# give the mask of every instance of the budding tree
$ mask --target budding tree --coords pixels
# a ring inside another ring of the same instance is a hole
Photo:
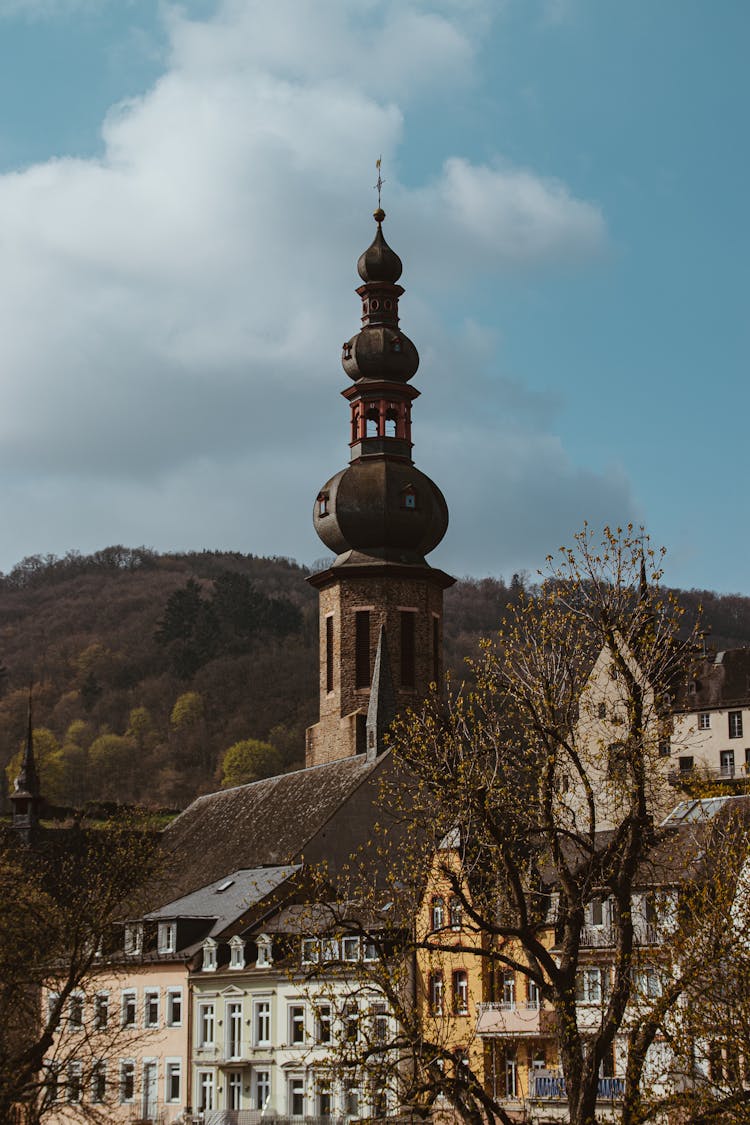
[[[654,1045],[676,1037],[684,1023],[685,997],[709,994],[701,980],[714,969],[699,952],[735,897],[737,871],[728,874],[723,894],[707,897],[705,868],[685,864],[686,838],[706,828],[659,827],[670,805],[661,752],[670,732],[670,696],[688,672],[696,651],[695,631],[684,629],[677,604],[659,589],[661,556],[631,530],[606,531],[600,544],[585,529],[572,550],[563,550],[538,587],[509,608],[496,638],[485,643],[476,664],[476,688],[447,692],[397,722],[391,735],[395,777],[384,792],[378,881],[368,883],[367,862],[352,876],[346,899],[381,919],[366,935],[383,953],[365,966],[361,984],[387,996],[393,1017],[389,1036],[374,1043],[361,1036],[361,1063],[373,1083],[393,1082],[398,1103],[416,1113],[447,1102],[466,1120],[511,1122],[506,1085],[498,1082],[489,1040],[478,1041],[474,1001],[502,998],[502,989],[522,986],[540,1005],[537,1039],[546,1040],[562,1076],[557,1087],[572,1125],[594,1125],[602,1071],[630,1040],[630,1060],[618,1112],[630,1124],[656,1111],[656,1098],[643,1096]],[[671,920],[659,935],[668,952],[656,950],[635,904],[656,893],[662,887]],[[586,936],[593,903],[607,902],[608,926],[595,960]],[[659,984],[640,989],[649,968],[648,956],[657,958]],[[676,1096],[674,1066],[658,1091],[662,1100]],[[507,1025],[495,1040],[512,1049],[515,1032]],[[688,908],[687,884],[705,909]],[[336,925],[357,925],[356,908]],[[735,830],[739,856],[747,846],[741,831]],[[722,1091],[714,1082],[714,1105]]]

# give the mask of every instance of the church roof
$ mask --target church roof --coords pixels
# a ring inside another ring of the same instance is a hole
[[[214,924],[209,932],[209,936],[220,933],[225,927],[284,883],[294,874],[300,870],[300,864],[242,870],[238,870],[191,893],[171,902],[144,916],[145,921],[169,921],[181,918],[213,920]]]
[[[369,836],[377,817],[378,779],[391,755],[383,755],[373,763],[358,755],[199,797],[164,830],[163,842],[171,858],[169,878],[174,899],[225,878],[233,871],[306,861],[312,864],[323,860],[334,873]]]

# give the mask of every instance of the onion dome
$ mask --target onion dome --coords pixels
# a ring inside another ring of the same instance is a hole
[[[385,217],[385,212],[379,207],[374,213],[374,217],[377,223],[377,232],[371,245],[360,257],[357,264],[358,273],[364,282],[368,282],[395,284],[401,276],[402,270],[402,263],[399,257],[387,244],[382,233],[382,222]]]
[[[408,462],[379,457],[356,460],[328,481],[319,494],[314,511],[315,530],[325,545],[339,556],[351,551],[387,561],[414,564],[425,564],[424,556],[435,548],[442,539],[448,527],[448,509],[442,493],[432,480]]]
[[[368,326],[345,343],[342,350],[342,367],[351,380],[370,379],[384,379],[406,382],[412,378],[419,366],[419,355],[414,344],[396,325],[381,324]]]

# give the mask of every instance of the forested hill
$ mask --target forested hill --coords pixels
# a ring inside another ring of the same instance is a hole
[[[165,556],[143,548],[110,547],[95,554],[25,559],[0,581],[0,763],[7,766],[22,745],[27,720],[28,684],[33,679],[35,744],[46,797],[55,805],[80,807],[91,801],[137,802],[160,807],[181,807],[196,795],[219,785],[223,755],[230,746],[247,739],[263,740],[275,747],[274,768],[294,768],[304,761],[304,728],[317,719],[317,595],[305,580],[308,571],[290,560],[211,551]],[[515,575],[508,585],[502,579],[462,580],[446,594],[445,648],[447,664],[456,679],[466,676],[465,656],[476,653],[478,637],[494,632],[508,603],[518,596],[524,580]],[[692,591],[679,594],[691,616],[701,602],[713,646],[724,648],[750,644],[750,598]]]

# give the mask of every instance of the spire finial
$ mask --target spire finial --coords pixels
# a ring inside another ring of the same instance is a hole
[[[382,187],[385,182],[381,175],[381,171],[382,155],[376,160],[376,167],[378,175],[377,181],[374,187],[378,194],[378,206],[374,214],[375,220],[380,224],[385,217],[385,213],[382,208],[381,203],[381,197]]]

